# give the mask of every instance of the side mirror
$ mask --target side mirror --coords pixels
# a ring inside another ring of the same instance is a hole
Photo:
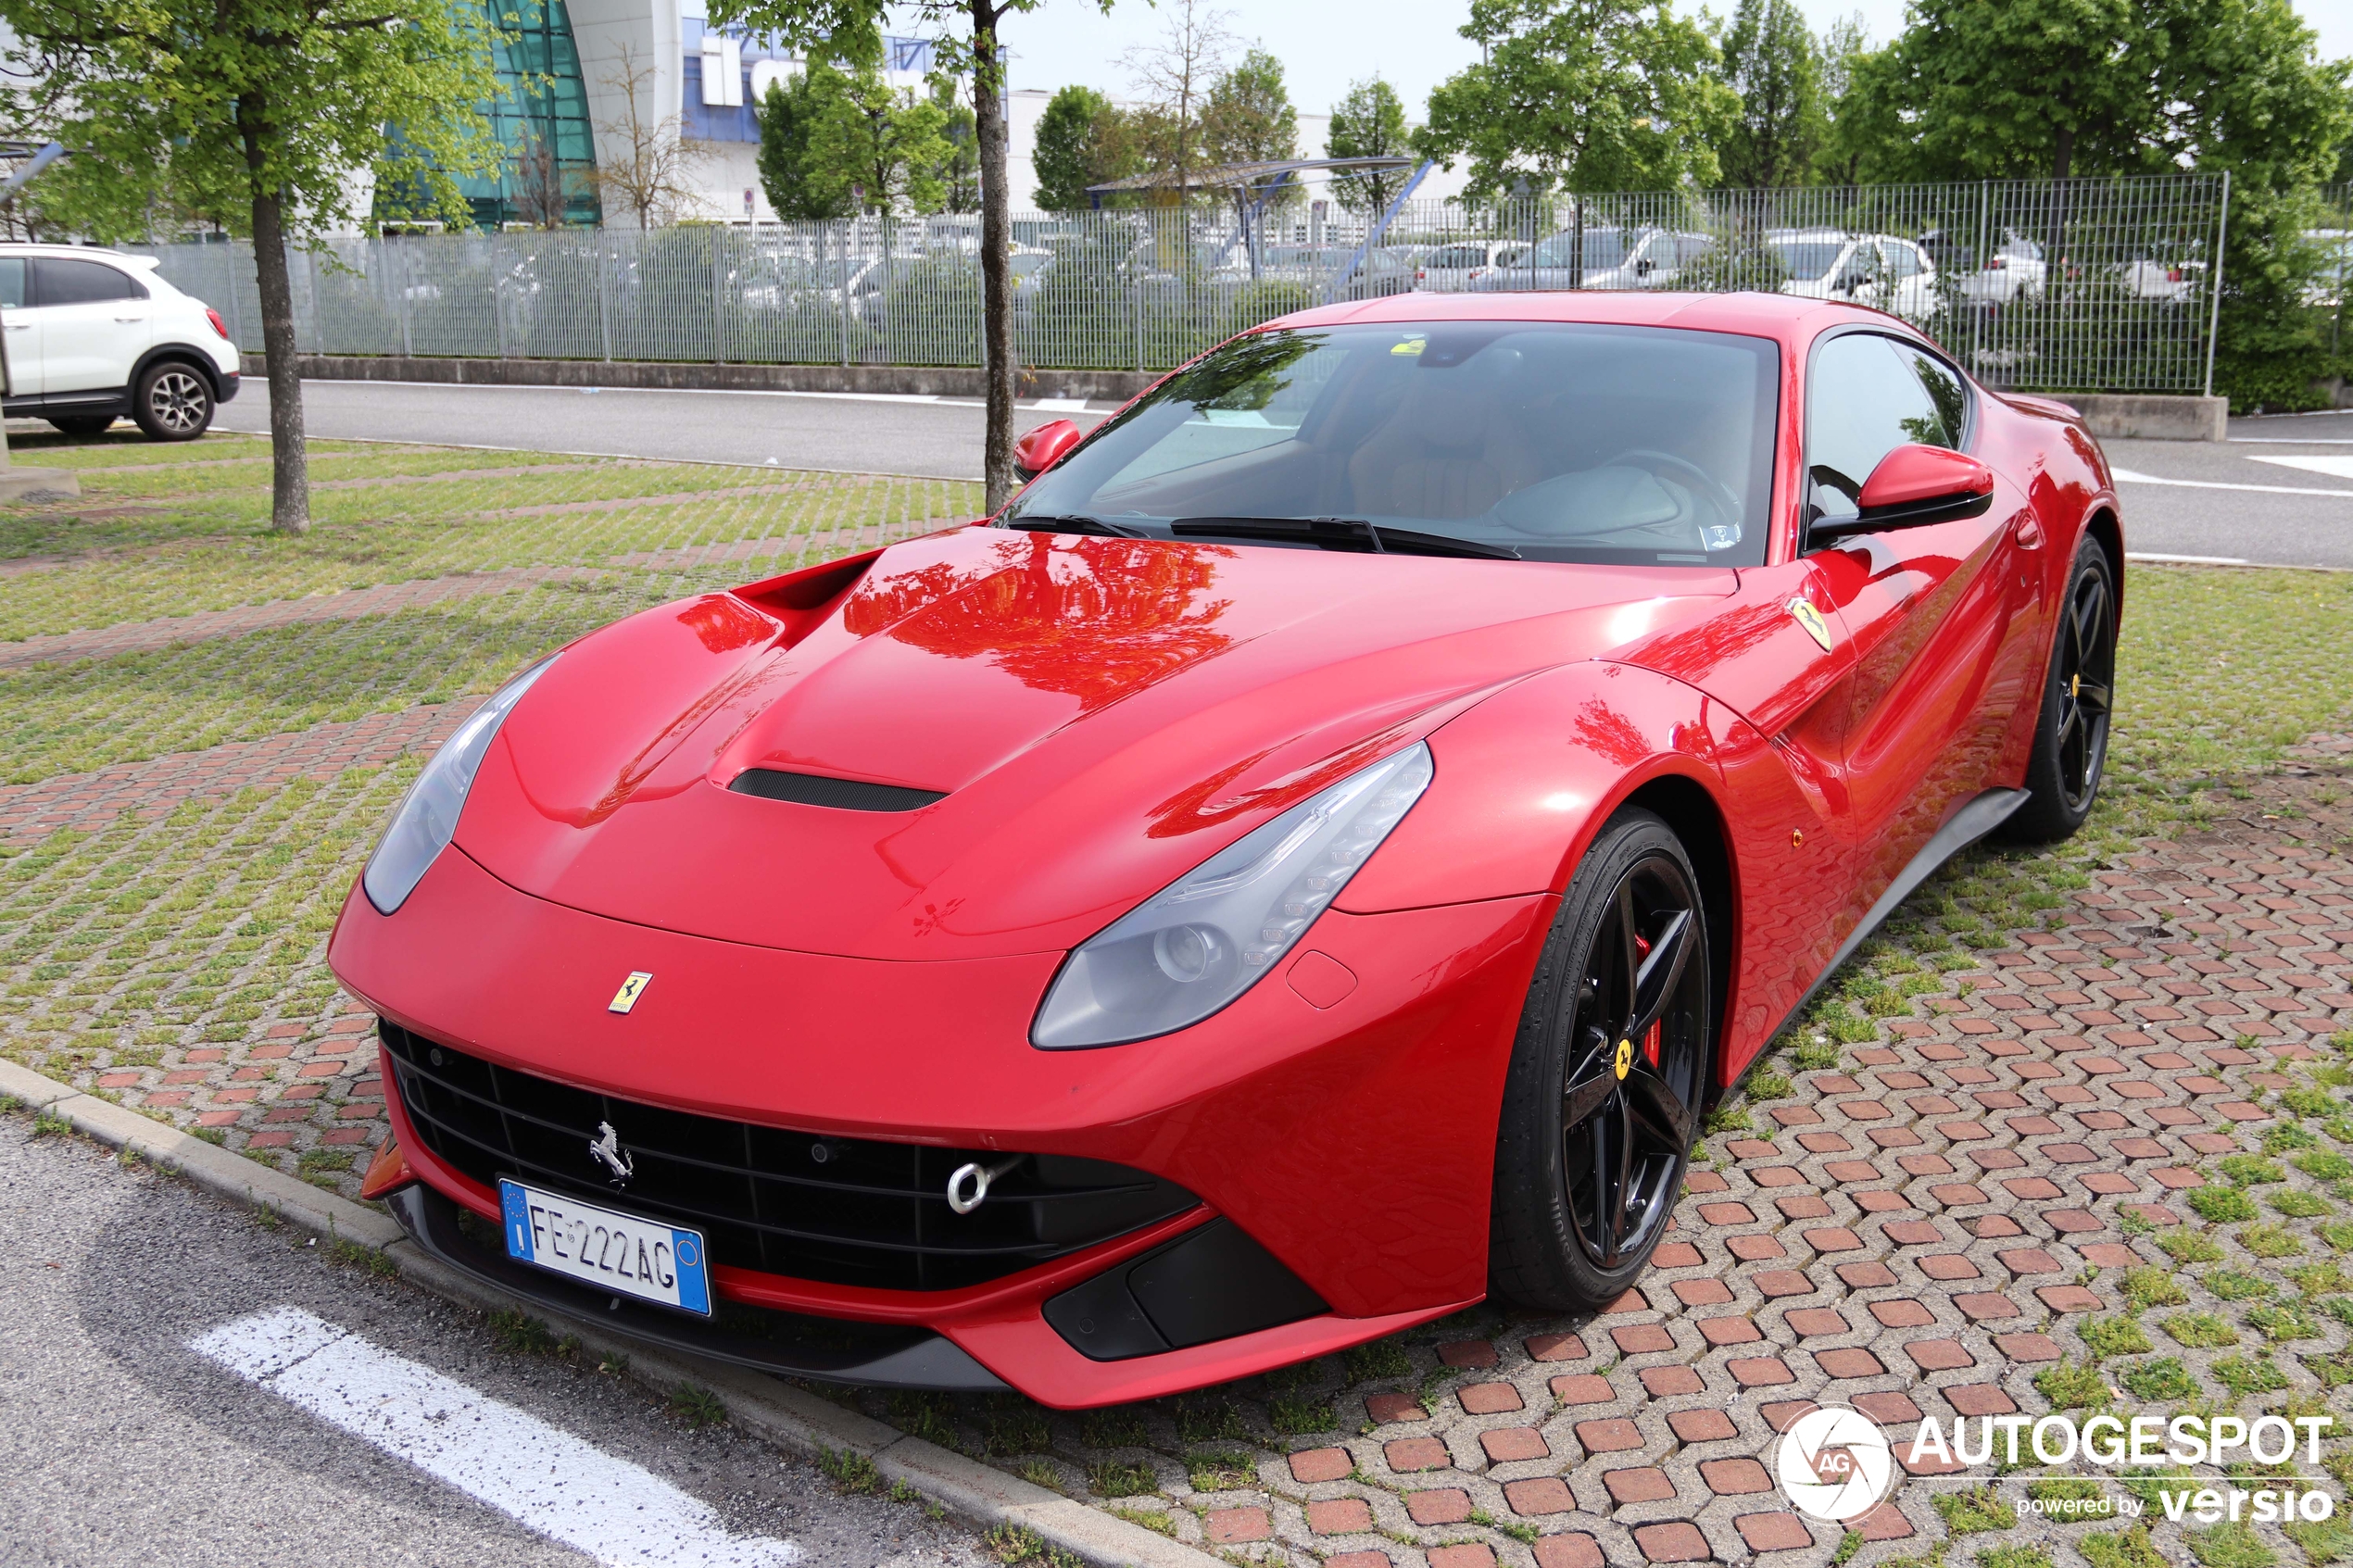
[[[1861,488],[1856,517],[1818,520],[1808,532],[1812,539],[1821,539],[1982,516],[1991,508],[1994,483],[1990,467],[1968,454],[1924,445],[1909,444],[1896,447],[1881,459]]]
[[[1014,467],[1025,482],[1032,480],[1057,462],[1080,442],[1082,432],[1070,420],[1057,420],[1037,427],[1015,443]]]
[[[1647,257],[1637,261],[1634,270],[1637,276],[1648,276],[1655,269],[1655,263]]]

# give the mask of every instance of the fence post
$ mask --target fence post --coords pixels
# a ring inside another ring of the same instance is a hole
[[[729,236],[729,230],[723,222],[711,229],[711,303],[713,314],[711,335],[712,363],[722,365],[726,364],[724,281],[724,255]]]
[[[1990,258],[1987,247],[1990,242],[1990,181],[1982,181],[1979,243],[1970,263],[1982,278]],[[1982,375],[1983,329],[1987,310],[1982,306],[1971,308],[1971,373]],[[1961,297],[1965,300],[1969,278],[1960,281]]]
[[[317,257],[315,250],[305,250],[308,285],[312,346],[310,353],[324,353],[318,276]]]
[[[2208,284],[2211,294],[2209,326],[2202,395],[2210,397],[2213,394],[2213,370],[2219,336],[2219,318],[2231,182],[2230,169],[2223,170],[2221,201],[2212,261],[2208,270]]]
[[[413,307],[409,281],[409,258],[406,251],[390,240],[379,238],[375,243],[390,264],[387,269],[396,291],[401,334],[401,351],[403,358],[413,358]]]
[[[844,226],[840,248],[843,264],[843,279],[840,290],[840,363],[845,369],[851,364],[851,318],[850,296],[853,269],[850,257],[851,243],[847,220],[843,220]]]
[[[608,364],[613,360],[613,339],[611,326],[610,270],[603,229],[594,231],[594,253],[598,284],[598,320],[603,358]]]
[[[1131,282],[1131,290],[1134,345],[1134,370],[1139,374],[1145,370],[1145,346],[1143,293],[1140,278]]]

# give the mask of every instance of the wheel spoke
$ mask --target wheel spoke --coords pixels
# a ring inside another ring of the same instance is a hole
[[[1616,1164],[1604,1194],[1607,1202],[1604,1222],[1608,1264],[1615,1266],[1626,1242],[1626,1213],[1632,1182],[1632,1130],[1630,1110],[1622,1093],[1605,1114],[1615,1125]]]
[[[1608,1052],[1605,1048],[1589,1057],[1590,1073],[1575,1081],[1564,1090],[1562,1118],[1564,1131],[1572,1131],[1590,1119],[1601,1110],[1617,1086]]]
[[[1618,963],[1620,989],[1614,1016],[1621,1021],[1617,1031],[1618,1036],[1630,1036],[1641,953],[1639,939],[1639,917],[1634,907],[1632,883],[1629,877],[1618,887],[1616,907],[1617,939],[1619,947]]]
[[[1671,1151],[1680,1151],[1689,1146],[1694,1115],[1674,1088],[1639,1058],[1625,1085],[1629,1110],[1634,1118],[1648,1124]]]
[[[2078,706],[2095,716],[2104,715],[2108,712],[2110,697],[2110,689],[2106,684],[2098,684],[2086,680],[2075,690]]]
[[[1673,910],[1633,978],[1631,1015],[1623,1037],[1639,1043],[1658,1022],[1682,977],[1692,946],[1691,913],[1686,909]]]
[[[1611,1121],[1606,1105],[1592,1120],[1590,1141],[1592,1162],[1594,1234],[1589,1238],[1598,1249],[1604,1267],[1614,1267],[1617,1261],[1621,1217],[1621,1162],[1612,1159],[1611,1140],[1604,1131]]]

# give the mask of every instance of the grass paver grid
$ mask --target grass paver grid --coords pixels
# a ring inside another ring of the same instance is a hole
[[[1851,1540],[1789,1512],[1763,1465],[1772,1433],[1817,1399],[1856,1404],[1904,1439],[1921,1414],[2347,1408],[2353,1367],[2353,675],[2338,648],[2353,592],[2327,578],[2136,571],[2111,795],[2084,835],[2051,852],[1975,852],[1911,899],[1716,1120],[1657,1264],[1636,1293],[1589,1322],[1479,1309],[1416,1333],[1194,1397],[1072,1416],[1006,1399],[835,1392],[843,1401],[1233,1559],[1360,1568],[1572,1568],[1649,1560],[1983,1563],[2325,1561],[2353,1539],[2333,1529],[2197,1531],[2012,1513],[2037,1472],[1912,1482]],[[370,1026],[317,961],[334,908],[422,749],[447,732],[476,694],[576,625],[727,576],[774,543],[834,538],[809,511],[731,529],[673,517],[667,505],[541,519],[553,565],[596,562],[598,579],[329,626],[308,624],[0,678],[30,716],[0,721],[36,782],[0,786],[0,1050],[348,1193],[384,1123]],[[108,723],[216,691],[198,734],[243,737],[205,750],[173,749],[170,722],[110,739]],[[89,627],[123,558],[103,557],[38,573]],[[2353,1481],[2353,1444],[2337,1443],[2327,1467]],[[481,499],[459,480],[407,488]],[[0,614],[30,578],[0,579]]]

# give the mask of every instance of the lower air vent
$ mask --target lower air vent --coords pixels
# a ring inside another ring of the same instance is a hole
[[[827,776],[754,768],[737,775],[729,786],[730,790],[764,798],[847,810],[898,812],[915,810],[945,797],[943,793]]]
[[[391,1088],[428,1152],[486,1188],[505,1176],[703,1230],[715,1263],[812,1281],[905,1290],[950,1289],[997,1279],[1182,1212],[1199,1203],[1189,1191],[1139,1171],[1095,1160],[854,1139],[707,1117],[616,1098],[497,1065],[384,1022],[379,1027]],[[949,1200],[950,1175],[968,1163],[997,1167],[984,1202],[960,1214]],[[610,1132],[634,1167],[625,1189],[614,1189],[588,1150]]]

